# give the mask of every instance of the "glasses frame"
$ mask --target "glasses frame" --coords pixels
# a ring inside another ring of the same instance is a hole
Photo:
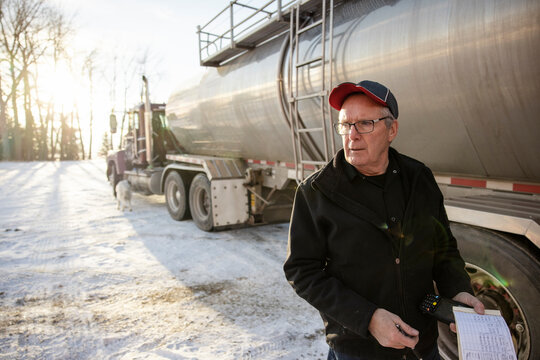
[[[338,135],[346,135],[351,133],[351,129],[354,125],[355,130],[360,134],[364,134],[373,132],[374,130],[375,123],[376,123],[390,117],[391,116],[386,116],[378,119],[372,120],[362,120],[352,123],[342,122],[344,123],[336,123],[333,125],[334,129]],[[371,130],[369,131],[359,131],[356,125],[359,123],[366,122],[371,122]],[[344,133],[341,133],[338,129],[339,127],[344,125],[348,125],[348,131]]]

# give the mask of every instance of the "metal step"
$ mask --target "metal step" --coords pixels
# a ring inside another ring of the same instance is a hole
[[[318,26],[322,25],[323,21],[321,20],[319,20],[305,27],[298,30],[298,34],[300,35]]]
[[[321,97],[326,95],[326,91],[322,91],[318,93],[314,93],[301,96],[293,97],[291,100],[291,102],[315,98],[317,97]]]
[[[298,64],[295,66],[298,68],[323,60],[321,55],[318,57],[314,58]]]
[[[320,132],[324,130],[322,127],[317,127],[319,128],[310,128],[298,129],[298,132],[301,133],[318,132]]]

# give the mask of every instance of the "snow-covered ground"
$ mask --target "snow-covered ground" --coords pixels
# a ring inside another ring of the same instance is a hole
[[[169,217],[163,197],[134,195],[132,212],[119,212],[106,179],[104,160],[71,162],[0,163],[0,359],[325,359],[326,352],[321,321],[316,311],[296,295],[284,279],[281,265],[285,259],[288,225],[281,224],[212,233],[201,232],[191,221],[177,222]]]

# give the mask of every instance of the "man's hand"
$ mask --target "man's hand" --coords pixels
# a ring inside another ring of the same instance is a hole
[[[461,302],[474,308],[474,311],[478,314],[479,314],[483,315],[485,311],[485,308],[483,303],[471,294],[464,292],[459,292],[454,298],[453,296],[453,300]],[[455,323],[451,323],[450,326],[451,331],[456,332],[456,327]]]
[[[402,321],[400,317],[386,310],[379,308],[374,312],[368,327],[369,331],[382,346],[400,349],[407,347],[414,349],[419,339],[418,337],[419,333],[418,331]],[[400,332],[396,325],[398,325],[408,336],[405,335]]]

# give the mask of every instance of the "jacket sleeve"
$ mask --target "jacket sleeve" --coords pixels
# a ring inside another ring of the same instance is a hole
[[[318,310],[344,327],[365,338],[369,337],[368,325],[377,306],[347,287],[338,279],[329,275],[325,270],[327,261],[327,240],[321,228],[323,221],[318,214],[325,203],[320,196],[314,196],[315,190],[308,185],[301,185],[296,192],[290,226],[287,256],[284,266],[285,276],[298,295],[307,301]]]
[[[437,221],[438,228],[435,249],[433,276],[440,294],[445,297],[452,298],[460,292],[467,292],[473,294],[470,279],[465,269],[465,263],[459,252],[456,240],[451,231],[449,222],[444,205],[444,198],[437,185],[431,171],[429,171],[430,179],[433,183],[439,199],[439,209]]]

